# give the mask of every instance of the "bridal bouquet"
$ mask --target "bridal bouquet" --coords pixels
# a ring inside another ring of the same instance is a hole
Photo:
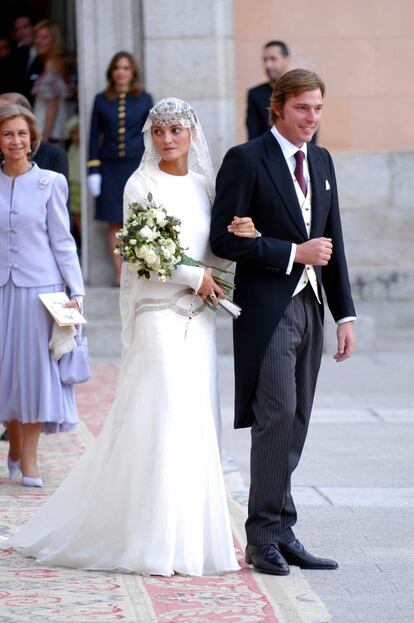
[[[129,205],[130,215],[123,226],[116,235],[118,243],[114,252],[136,268],[138,278],[150,278],[151,274],[156,275],[161,282],[165,282],[172,274],[175,268],[180,264],[192,266],[209,267],[201,261],[195,260],[185,254],[185,249],[181,246],[179,237],[181,223],[179,219],[168,215],[165,207],[155,205],[152,194],[148,193],[146,204],[135,202]],[[240,314],[242,309],[227,299],[217,299],[218,303],[236,319]],[[214,280],[228,296],[234,287],[233,283],[226,280],[219,276],[214,275]],[[234,274],[226,269],[210,266],[215,272]],[[207,305],[216,311],[216,306],[206,299]]]

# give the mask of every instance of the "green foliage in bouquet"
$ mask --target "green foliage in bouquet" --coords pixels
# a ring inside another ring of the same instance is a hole
[[[148,193],[146,204],[135,202],[129,205],[130,214],[123,227],[116,235],[118,243],[114,252],[136,268],[138,277],[149,279],[151,273],[155,273],[160,281],[164,282],[167,278],[171,276],[176,266],[181,263],[184,251],[180,244],[179,237],[181,223],[179,219],[168,215],[164,207],[155,205],[152,193]]]

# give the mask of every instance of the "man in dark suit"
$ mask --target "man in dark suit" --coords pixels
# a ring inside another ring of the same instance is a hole
[[[279,78],[288,70],[290,62],[290,54],[288,46],[282,41],[274,40],[264,44],[262,60],[264,68],[268,81],[253,88],[248,91],[247,114],[246,122],[249,140],[262,136],[269,128],[269,113],[270,101],[274,85]]]
[[[252,426],[251,477],[248,518],[246,524],[247,539],[246,560],[262,572],[280,575],[289,574],[289,563],[303,568],[334,569],[338,564],[332,560],[319,558],[308,553],[292,531],[298,517],[291,493],[291,474],[299,462],[307,432],[321,359],[323,335],[323,287],[330,310],[337,324],[338,349],[334,357],[338,363],[352,355],[354,343],[353,321],[355,317],[344,250],[334,168],[330,154],[309,142],[320,123],[325,85],[317,74],[302,69],[286,72],[276,83],[271,102],[273,126],[261,137],[230,149],[225,157],[217,178],[216,197],[212,212],[211,247],[217,255],[237,262],[235,300],[242,308],[241,318],[234,322],[235,392],[235,428]],[[254,239],[244,239],[232,235],[231,218],[250,216],[261,235]]]

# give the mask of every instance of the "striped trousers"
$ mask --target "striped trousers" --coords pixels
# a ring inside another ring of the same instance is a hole
[[[249,497],[248,518],[246,524],[247,542],[254,545],[289,543],[295,538],[292,527],[296,523],[297,515],[291,492],[291,474],[298,464],[306,437],[322,355],[323,337],[323,308],[318,302],[309,284],[291,300],[274,332],[265,352],[261,365],[253,405],[255,419],[251,431],[251,479]]]

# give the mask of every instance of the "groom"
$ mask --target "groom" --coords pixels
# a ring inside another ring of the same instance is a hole
[[[235,300],[242,308],[242,315],[234,324],[235,381],[235,428],[251,427],[251,480],[248,511],[246,560],[260,571],[277,575],[288,575],[290,564],[313,569],[334,569],[339,565],[333,560],[319,558],[309,553],[295,536],[293,529],[297,516],[291,492],[291,474],[298,464],[306,437],[321,359],[323,336],[323,287],[330,310],[337,324],[338,347],[334,357],[338,363],[351,356],[354,344],[353,321],[355,317],[344,250],[334,169],[330,153],[310,142],[320,123],[325,87],[319,76],[311,71],[296,69],[284,74],[276,83],[271,100],[270,116],[272,127],[261,137],[228,150],[218,174],[215,203],[213,207],[210,242],[214,254],[237,262]],[[254,239],[232,236],[232,225],[226,226],[235,217],[251,216],[260,235]]]

